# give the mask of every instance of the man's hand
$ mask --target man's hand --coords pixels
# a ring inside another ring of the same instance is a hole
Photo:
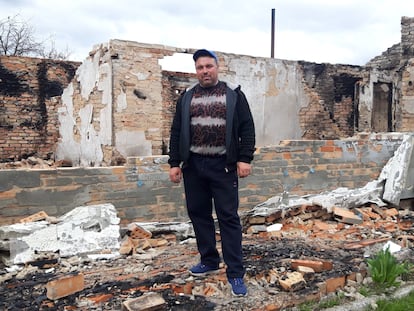
[[[249,176],[251,173],[251,164],[243,162],[237,162],[237,172],[239,177],[242,178]]]
[[[169,173],[170,181],[174,182],[175,183],[180,183],[180,182],[182,178],[182,172],[180,167],[171,167]]]

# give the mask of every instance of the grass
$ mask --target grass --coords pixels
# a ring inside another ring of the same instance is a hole
[[[346,300],[345,294],[341,292],[339,292],[333,297],[316,302],[307,302],[297,306],[296,310],[301,311],[317,311],[325,309],[330,308],[343,304]]]
[[[401,298],[388,300],[382,299],[376,302],[377,306],[375,309],[371,306],[366,308],[365,311],[369,311],[373,310],[378,311],[403,311],[414,310],[414,291],[412,291],[406,296]]]

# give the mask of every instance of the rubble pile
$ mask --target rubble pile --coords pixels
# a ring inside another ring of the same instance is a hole
[[[269,215],[250,213],[242,218],[246,229],[244,236],[244,259],[246,267],[245,279],[249,293],[246,298],[233,298],[225,274],[225,266],[221,264],[219,273],[203,278],[190,276],[188,268],[199,261],[193,232],[189,223],[134,223],[119,229],[119,245],[111,248],[94,246],[87,250],[83,248],[78,252],[60,254],[54,249],[41,248],[48,243],[38,243],[36,247],[30,248],[35,256],[27,256],[28,262],[13,263],[3,245],[14,246],[20,243],[5,243],[6,235],[15,239],[33,240],[30,236],[36,234],[36,230],[18,237],[10,232],[10,226],[0,227],[3,249],[1,254],[4,267],[0,271],[0,308],[7,310],[231,310],[282,310],[309,301],[318,301],[339,291],[350,293],[350,299],[359,298],[356,288],[368,281],[366,258],[373,255],[387,243],[400,246],[399,256],[412,261],[414,212],[407,208],[387,208],[371,204],[350,210],[343,209],[330,211],[318,205],[284,208],[280,214],[272,210]],[[78,243],[83,235],[102,232],[104,227],[117,222],[110,205],[106,204],[100,207],[109,211],[96,218],[97,206],[77,208],[75,213],[54,220],[48,226],[72,226],[85,231],[71,237]],[[47,222],[48,216],[40,212],[18,226],[32,226]],[[16,258],[21,258],[19,251],[28,253],[26,248],[13,249]],[[64,242],[70,245],[69,234]],[[90,219],[83,215],[93,215]],[[112,239],[112,232],[107,238]]]
[[[360,189],[340,188],[330,192],[302,197],[290,196],[286,193],[273,197],[241,216],[244,229],[244,259],[246,270],[247,298],[233,297],[226,277],[224,264],[220,265],[219,273],[203,278],[191,276],[187,269],[199,261],[194,235],[190,223],[133,223],[121,229],[114,205],[108,204],[79,207],[59,218],[53,218],[41,212],[24,219],[18,224],[0,227],[0,257],[3,264],[0,270],[0,308],[6,310],[115,310],[145,311],[154,310],[231,310],[271,311],[286,310],[305,302],[322,300],[341,291],[350,301],[362,298],[357,288],[370,282],[366,260],[382,249],[390,248],[399,260],[414,263],[414,220],[412,187],[410,179],[413,137],[409,136],[383,170],[379,178]],[[220,235],[217,231],[217,241],[220,242]]]

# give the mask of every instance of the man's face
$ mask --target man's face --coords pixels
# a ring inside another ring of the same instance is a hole
[[[200,56],[195,63],[196,73],[197,78],[199,82],[202,87],[210,87],[216,85],[216,84],[218,80],[218,65],[215,60],[216,59],[206,56]]]

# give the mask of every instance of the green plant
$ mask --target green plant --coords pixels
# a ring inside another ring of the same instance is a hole
[[[413,280],[414,274],[414,265],[412,263],[408,262],[406,264],[406,271],[401,275],[401,279],[405,281],[409,281]]]
[[[306,302],[308,303],[304,303],[298,306],[298,310],[301,311],[313,311],[314,309],[315,303],[313,302]]]
[[[344,300],[345,298],[345,294],[342,292],[338,292],[336,295],[330,298],[325,300],[321,300],[318,305],[320,309],[325,309],[340,305]]]
[[[364,311],[373,311],[371,310],[380,311],[403,311],[414,310],[414,293],[413,291],[408,294],[408,295],[404,297],[391,299],[392,300],[386,299],[388,300],[382,299],[377,301],[376,303],[376,307],[370,306],[364,309]]]
[[[362,296],[367,297],[370,295],[371,291],[368,287],[364,286],[360,287],[358,292],[362,295]]]
[[[408,265],[403,263],[398,263],[396,258],[390,253],[389,248],[384,249],[379,252],[371,259],[367,260],[369,271],[373,281],[375,284],[381,287],[385,287],[398,286],[397,278],[403,274],[408,273]]]

